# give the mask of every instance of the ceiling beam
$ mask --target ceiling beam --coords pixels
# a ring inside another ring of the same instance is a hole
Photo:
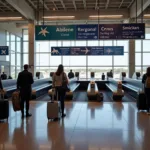
[[[95,10],[99,9],[98,8],[98,0],[96,0],[95,6]]]
[[[13,12],[15,11],[8,6],[7,5],[7,4],[1,1],[0,2],[1,4],[5,6],[5,7]]]
[[[0,8],[0,11],[5,12],[4,10]]]
[[[30,0],[28,0],[34,9],[37,9],[34,3]]]
[[[64,0],[60,0],[61,3],[64,9],[65,11],[66,9],[65,5],[63,1]]]
[[[15,9],[22,15],[26,18],[30,20],[34,20],[35,18],[35,14],[33,9],[29,6],[25,0],[5,0]]]
[[[76,0],[72,0],[75,10],[77,10],[76,4],[75,1]]]
[[[130,7],[135,0],[132,0],[128,6],[127,8],[131,8]]]
[[[110,0],[107,0],[105,7],[105,9],[107,9],[109,4]]]
[[[47,10],[49,10],[49,9],[45,3],[44,4],[44,8]],[[43,0],[40,0],[40,2],[43,6]]]
[[[147,7],[148,9],[148,7],[150,4],[150,0],[143,0],[143,9],[141,7],[141,0],[137,0],[137,17],[141,15],[142,11],[142,9],[144,11]],[[136,2],[134,2],[130,8],[130,18],[136,18]]]
[[[57,11],[58,9],[54,1],[55,0],[52,0],[52,2],[54,6],[56,9]]]
[[[77,11],[45,11],[45,16],[68,16],[68,14],[71,16],[75,16],[75,18],[73,19],[78,20],[87,20],[91,19],[88,17],[91,15],[97,15],[97,10],[87,10],[89,11],[84,10],[80,11],[79,10]],[[123,20],[129,18],[129,13],[128,9],[105,9],[101,10],[101,15],[116,15],[120,14],[124,16],[121,19]],[[41,19],[43,15],[42,12],[43,11],[40,11],[39,18]]]
[[[125,0],[122,0],[120,4],[119,9],[120,9],[124,1]]]
[[[86,11],[86,0],[83,0],[84,8]]]

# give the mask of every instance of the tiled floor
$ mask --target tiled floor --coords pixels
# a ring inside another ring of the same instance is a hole
[[[27,119],[21,120],[20,112],[14,113],[10,103],[10,115],[8,123],[0,123],[0,150],[150,150],[150,117],[146,113],[142,112],[138,113],[136,107],[135,103],[130,102],[128,103],[111,103],[107,102],[103,103],[89,102],[90,103],[84,102],[66,102],[66,112],[67,116],[63,119],[58,122],[48,122],[46,115],[46,102],[31,102],[31,111],[33,115],[31,118]]]

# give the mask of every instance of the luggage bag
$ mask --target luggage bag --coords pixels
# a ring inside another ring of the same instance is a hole
[[[21,109],[21,104],[20,106],[21,100],[20,99],[20,95],[19,91],[15,91],[14,93],[13,91],[12,98],[12,102],[14,111],[17,112],[15,111],[20,111]]]
[[[47,103],[47,116],[48,120],[51,119],[55,120],[60,118],[60,105],[58,101],[58,95],[56,92],[57,96],[56,95],[57,99],[55,102],[54,97],[55,93],[55,89],[53,87],[52,92],[52,100]]]
[[[147,110],[146,97],[146,96],[144,92],[142,92],[138,94],[137,105],[138,110]]]
[[[4,99],[4,94],[1,94],[0,97],[1,97],[0,104],[0,120],[2,120],[7,119],[8,121],[9,113],[9,101]]]

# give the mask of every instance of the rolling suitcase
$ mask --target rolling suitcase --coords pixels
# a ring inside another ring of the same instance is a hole
[[[52,100],[51,101],[47,103],[47,116],[48,120],[51,119],[55,120],[60,118],[60,105],[58,101],[58,93],[56,97],[57,97],[57,101],[54,101],[55,89],[52,89]]]
[[[146,97],[144,92],[141,92],[138,94],[137,105],[138,110],[147,110]]]
[[[8,121],[9,113],[9,104],[8,100],[5,100],[4,98],[4,94],[1,94],[0,97],[1,97],[0,104],[0,120],[1,120],[7,119]]]
[[[21,109],[20,103],[21,103],[20,97],[20,93],[17,91],[15,91],[14,93],[13,91],[12,98],[13,109],[16,113],[16,111],[20,111]]]

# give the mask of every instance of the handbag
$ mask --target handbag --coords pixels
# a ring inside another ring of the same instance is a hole
[[[65,92],[69,92],[70,90],[70,88],[68,86],[67,81],[64,75],[64,74],[63,72],[62,79],[62,88]]]

